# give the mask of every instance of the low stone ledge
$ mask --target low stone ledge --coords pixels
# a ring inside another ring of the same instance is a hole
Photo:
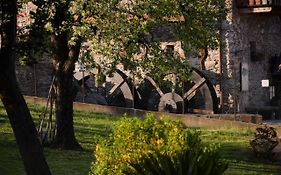
[[[196,114],[177,114],[160,112],[140,110],[138,109],[127,108],[112,106],[99,105],[95,104],[82,103],[74,102],[74,109],[89,112],[102,113],[106,113],[115,116],[126,114],[136,116],[143,118],[148,113],[152,113],[156,116],[166,118],[173,120],[179,120],[183,122],[186,126],[193,127],[217,128],[235,127],[240,128],[255,128],[262,123],[262,116],[258,115],[248,114],[210,114],[206,115]],[[26,102],[36,105],[41,105],[45,106],[47,101],[46,98],[35,97],[29,96],[25,96]]]
[[[207,118],[213,118],[227,120],[233,121],[237,121],[249,123],[260,124],[262,123],[262,116],[257,114],[214,114],[210,115],[206,115]]]
[[[247,113],[256,114],[258,114],[262,116],[264,120],[277,119],[281,119],[281,108],[278,106],[262,106],[258,107],[247,107],[246,109]]]

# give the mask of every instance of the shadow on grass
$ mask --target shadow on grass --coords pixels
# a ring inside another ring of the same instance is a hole
[[[223,157],[228,163],[229,161],[229,167],[225,174],[238,175],[244,174],[247,175],[257,174],[262,175],[280,175],[281,173],[281,163],[273,160],[270,160],[258,158],[255,156],[251,148],[247,145],[246,147],[241,145],[242,144],[228,143],[222,143],[221,146]]]
[[[229,167],[225,174],[234,175],[248,174],[250,175],[254,174],[265,175],[280,175],[281,173],[281,166],[280,162],[276,162],[269,160],[262,159],[256,158],[251,149],[249,148],[244,148],[240,146],[228,144],[227,146],[223,144],[222,143],[221,147],[223,155],[223,159],[229,163]]]
[[[280,175],[281,173],[281,169],[280,165],[266,164],[252,163],[248,161],[246,162],[241,162],[229,163],[229,167],[225,173],[225,175],[251,175],[255,174],[260,175]]]
[[[24,169],[19,152],[18,153],[18,148],[15,141],[14,136],[11,132],[3,132],[2,133],[3,129],[0,124],[0,169],[0,174],[3,175],[23,175],[24,173]]]

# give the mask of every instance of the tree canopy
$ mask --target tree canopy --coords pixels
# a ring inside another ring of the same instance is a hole
[[[102,55],[109,60],[101,67],[108,67],[108,63],[111,63],[109,67],[111,69],[117,65],[122,64],[125,70],[135,70],[139,66],[143,71],[154,75],[166,73],[175,73],[181,80],[186,81],[188,76],[188,59],[179,59],[177,53],[173,54],[169,54],[166,50],[160,47],[160,42],[163,41],[159,35],[169,35],[169,31],[171,36],[168,40],[181,41],[181,45],[186,55],[196,54],[198,48],[205,48],[214,49],[218,47],[219,41],[219,34],[218,29],[219,23],[224,16],[225,11],[224,4],[224,0],[155,0],[106,0],[102,1],[91,1],[86,4],[91,6],[91,12],[85,18],[97,28],[96,35],[88,39],[91,41],[89,47],[92,52],[92,56]]]
[[[95,0],[88,1],[82,0],[68,0],[52,1],[32,0],[38,7],[35,14],[35,25],[38,32],[38,26],[44,26],[44,30],[48,32],[58,34],[67,30],[68,40],[68,45],[72,46],[82,42],[89,42],[85,44],[87,52],[82,57],[83,61],[92,66],[97,66],[107,70],[114,70],[118,64],[122,64],[125,70],[136,70],[137,67],[141,67],[143,71],[147,72],[154,71],[152,74],[159,72],[171,72],[180,74],[186,74],[186,67],[188,64],[185,59],[180,60],[174,55],[170,56],[161,48],[159,42],[162,40],[157,35],[161,29],[165,28],[171,31],[174,40],[181,41],[181,45],[187,55],[196,53],[198,48],[206,48],[215,49],[218,45],[218,37],[219,39],[218,26],[220,21],[224,16],[225,11],[224,4],[224,0],[119,0],[105,0],[101,1]],[[55,22],[59,14],[64,14],[65,20],[58,24]],[[96,61],[92,57],[99,58],[102,54],[102,60]],[[177,68],[171,71],[171,62]],[[42,37],[42,31],[38,34]]]
[[[218,29],[219,22],[223,18],[225,10],[224,5],[224,0],[88,0],[33,0],[31,1],[38,7],[31,15],[33,21],[27,34],[27,37],[23,37],[23,41],[29,43],[27,49],[20,49],[30,53],[24,53],[28,61],[33,59],[34,55],[38,54],[40,50],[46,51],[47,46],[51,46],[53,67],[55,72],[56,106],[57,137],[55,142],[62,148],[72,148],[77,146],[77,142],[74,137],[73,120],[73,108],[74,92],[72,79],[73,79],[74,64],[79,58],[92,68],[95,67],[100,68],[106,74],[110,74],[115,70],[121,67],[135,76],[140,72],[151,75],[155,78],[161,79],[167,74],[175,74],[178,78],[178,82],[183,82],[188,80],[190,71],[188,59],[184,58],[179,59],[179,55],[172,49],[163,49],[160,44],[161,40],[157,33],[164,35],[170,34],[172,39],[176,41],[180,41],[183,49],[186,55],[191,55],[197,52],[197,48],[208,48],[213,49],[217,47],[219,43],[218,40],[219,36]]]

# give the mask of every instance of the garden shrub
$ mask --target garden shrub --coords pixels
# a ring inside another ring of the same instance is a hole
[[[216,145],[204,146],[200,139],[200,132],[192,129],[186,128],[183,123],[167,120],[156,120],[151,113],[143,121],[136,118],[128,118],[126,117],[117,123],[113,130],[113,132],[107,140],[103,140],[96,145],[95,156],[96,160],[92,164],[90,174],[97,175],[129,175],[134,174],[151,175],[155,175],[159,174],[164,175],[190,174],[195,175],[211,175],[213,174],[218,175],[225,171],[227,166],[226,164],[221,162],[218,148]]]
[[[278,136],[277,138],[277,133],[273,127],[263,126],[265,127],[260,127],[256,129],[255,135],[255,139],[249,142],[254,152],[257,157],[270,158],[272,158],[272,150],[278,145],[279,141]]]

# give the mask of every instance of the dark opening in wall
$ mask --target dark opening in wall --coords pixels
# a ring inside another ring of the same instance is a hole
[[[257,60],[256,47],[256,42],[255,41],[251,41],[250,44],[250,55],[251,61],[256,61]]]

